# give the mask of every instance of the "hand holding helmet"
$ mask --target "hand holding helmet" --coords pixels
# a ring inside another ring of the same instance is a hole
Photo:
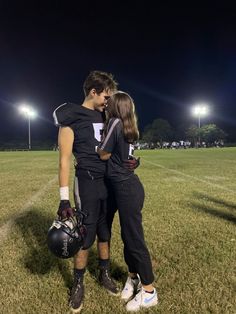
[[[72,208],[69,200],[61,200],[59,204],[58,210],[57,212],[58,216],[62,219],[73,217],[75,214],[75,210]]]
[[[52,253],[58,257],[63,258],[68,258],[72,257],[82,248],[86,234],[86,229],[82,222],[83,218],[83,215],[73,209],[74,215],[71,217],[63,219],[58,218],[54,220],[51,226],[48,231],[47,238],[47,243],[49,248]]]

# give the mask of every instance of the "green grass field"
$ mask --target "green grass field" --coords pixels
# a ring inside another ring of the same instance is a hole
[[[197,313],[236,313],[236,229],[236,148],[225,148],[223,149],[205,149],[137,151],[137,155],[141,156],[141,164],[137,172],[145,187],[146,197],[143,212],[143,223],[146,240],[151,255],[156,278],[155,283],[159,293],[159,303],[157,307],[140,313],[178,313],[182,314]],[[45,241],[47,231],[55,216],[58,204],[58,191],[57,174],[58,152],[0,152],[0,198],[1,202],[0,229],[1,262],[0,267],[0,313],[24,313],[52,313],[63,314],[68,312],[68,294],[72,281],[72,260],[59,260],[48,251]],[[96,245],[91,250],[88,269],[85,276],[86,294],[83,313],[126,313],[123,303],[116,297],[109,296],[97,283],[97,260]],[[123,259],[118,217],[115,218],[111,250],[112,272],[121,288],[125,280],[127,270]]]

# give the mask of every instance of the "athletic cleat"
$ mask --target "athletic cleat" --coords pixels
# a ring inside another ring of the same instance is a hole
[[[134,279],[128,276],[127,280],[126,281],[125,285],[121,293],[121,299],[125,301],[127,301],[131,299],[134,295],[136,292],[137,294],[138,289],[141,288],[141,282],[139,277]]]
[[[158,298],[156,289],[155,288],[153,293],[149,293],[144,290],[143,287],[141,289],[132,300],[127,303],[126,308],[127,311],[134,311],[134,312],[139,310],[142,308],[148,308],[157,305],[158,301]]]
[[[70,301],[69,300],[70,309],[72,313],[78,313],[81,311],[83,304],[82,304],[84,296],[84,287],[83,282],[79,279],[75,279],[71,292]]]
[[[101,268],[99,276],[99,281],[102,286],[111,294],[116,296],[120,295],[120,292],[114,281],[113,281],[111,277],[110,272],[107,268]]]

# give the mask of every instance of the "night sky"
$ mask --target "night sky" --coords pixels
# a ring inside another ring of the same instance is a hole
[[[119,2],[101,3],[94,5],[90,2],[79,6],[43,5],[33,1],[29,4],[0,4],[0,142],[27,139],[27,121],[17,112],[17,106],[24,101],[32,106],[38,111],[38,118],[32,122],[32,147],[36,140],[56,142],[57,130],[53,125],[52,112],[59,105],[67,101],[79,103],[83,100],[82,84],[89,71],[96,70],[111,72],[119,83],[119,89],[129,92],[135,101],[141,131],[156,118],[166,119],[174,126],[197,124],[197,118],[192,116],[191,107],[198,102],[205,102],[209,104],[210,112],[209,116],[203,119],[201,123],[215,123],[229,134],[229,140],[236,140],[236,8],[218,4],[190,7],[182,6],[174,7],[169,4],[155,9],[146,2],[138,5],[134,2],[125,6]]]

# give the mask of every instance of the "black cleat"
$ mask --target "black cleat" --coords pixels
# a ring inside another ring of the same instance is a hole
[[[112,280],[111,275],[109,269],[105,268],[101,268],[100,270],[99,279],[100,284],[111,294],[116,296],[120,295],[120,292],[114,281]]]
[[[69,303],[71,312],[74,313],[79,313],[81,310],[83,305],[84,291],[84,286],[82,281],[80,280],[82,279],[74,279],[74,283],[72,288],[71,290],[71,294]]]

